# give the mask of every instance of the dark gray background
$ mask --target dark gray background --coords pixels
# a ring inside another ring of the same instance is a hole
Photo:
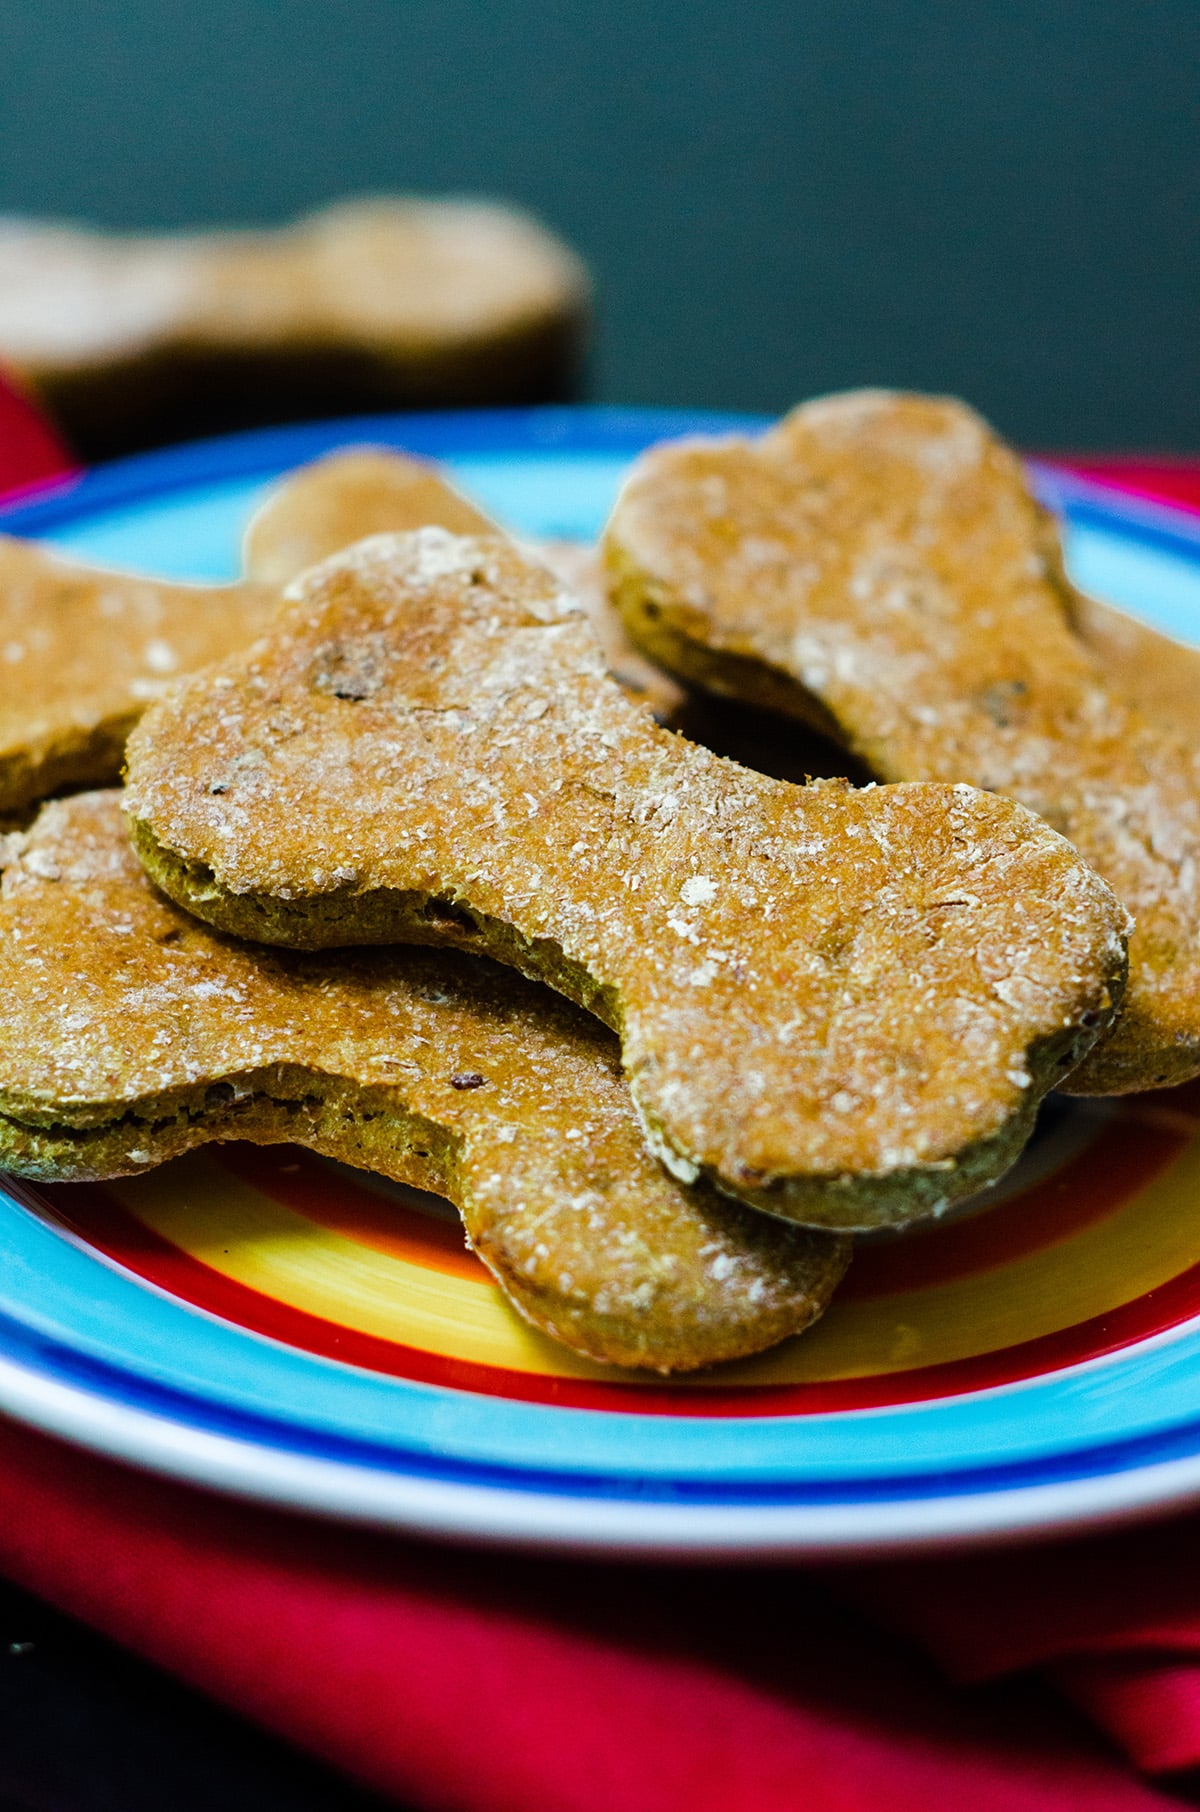
[[[344,191],[394,188],[507,195],[535,209],[586,253],[599,279],[598,329],[590,389],[602,399],[776,409],[819,390],[872,381],[960,391],[1024,443],[1046,447],[1200,448],[1198,273],[1200,10],[1196,0],[762,0],[748,7],[722,0],[236,0],[0,0],[0,209],[84,217],[119,226],[272,221]]]

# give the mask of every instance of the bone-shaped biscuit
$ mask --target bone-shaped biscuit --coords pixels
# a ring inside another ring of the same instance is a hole
[[[1066,835],[1107,880],[1134,916],[1129,985],[1117,1025],[1066,1085],[1075,1092],[1117,1092],[1178,1082],[1200,1071],[1200,770],[1192,750],[1149,725],[1105,679],[1102,669],[1070,627],[1073,607],[1053,523],[1031,496],[1018,462],[973,412],[951,401],[862,391],[802,406],[759,441],[680,442],[643,455],[622,491],[605,537],[615,596],[633,638],[667,668],[713,688],[774,705],[834,735],[880,779],[966,781],[1024,802]]]
[[[66,561],[36,544],[0,536],[0,827],[26,820],[36,802],[61,789],[114,782],[120,775],[126,737],[149,701],[161,696],[173,681],[249,644],[264,628],[278,601],[278,587],[301,570],[377,528],[410,529],[433,523],[457,532],[501,532],[432,468],[397,453],[359,450],[333,455],[301,468],[284,480],[248,525],[245,548],[246,583],[219,587],[181,585]],[[679,688],[634,649],[607,600],[594,555],[548,544],[541,552],[583,598],[621,683],[664,720],[677,714],[684,698]]]
[[[123,236],[22,219],[0,220],[0,361],[19,375],[61,421],[78,450],[88,459],[232,426],[390,407],[544,401],[565,395],[575,376],[587,316],[589,281],[580,259],[529,216],[493,204],[381,197],[333,205],[278,231]]]
[[[15,813],[55,790],[117,778],[127,735],[142,711],[180,676],[247,645],[261,632],[278,602],[277,588],[246,583],[221,587],[186,586],[96,569],[63,560],[36,544],[0,536],[0,814]]]
[[[245,576],[281,586],[351,543],[372,534],[401,532],[432,524],[463,534],[500,532],[499,527],[427,463],[389,449],[361,447],[336,451],[290,473],[250,520],[243,543]],[[1071,626],[1101,662],[1109,682],[1161,726],[1188,737],[1200,737],[1200,649],[1179,642],[1110,605],[1070,589]],[[632,641],[608,595],[606,576],[596,549],[578,542],[550,541],[530,545],[583,604],[601,643],[609,669],[629,693],[647,704],[659,722],[683,727],[696,740],[707,741],[703,696],[691,701],[662,667],[647,659]],[[789,770],[785,777],[845,773],[844,757],[829,765],[833,747],[795,743],[780,746],[772,752]],[[753,747],[753,727],[736,725],[738,746]],[[732,726],[722,721],[713,732],[727,736]]]
[[[457,533],[496,533],[499,527],[428,464],[395,451],[365,447],[339,450],[291,473],[253,517],[244,540],[244,570],[251,579],[282,585],[350,543],[372,534],[399,532],[434,523]],[[1073,628],[1102,664],[1108,682],[1161,727],[1188,737],[1200,737],[1200,648],[1179,642],[1122,611],[1071,587],[1067,594]],[[647,659],[633,642],[610,599],[607,581],[597,550],[578,542],[551,541],[531,545],[582,603],[601,642],[609,669],[630,694],[646,702],[659,722],[681,726],[692,708],[699,741],[703,696],[691,699],[660,666]],[[832,748],[800,747],[801,760],[781,744],[774,753],[795,773],[844,773],[844,765],[826,766]]]
[[[350,544],[371,535],[407,531],[433,524],[457,534],[497,534],[503,531],[428,464],[391,450],[362,447],[337,451],[291,474],[257,511],[247,528],[243,545],[243,568],[250,579],[281,585]],[[660,723],[675,721],[684,707],[684,692],[634,647],[608,597],[596,550],[581,544],[561,541],[538,543],[533,551],[553,569],[583,606],[601,642],[608,668],[630,694],[645,703]]]
[[[526,1318],[576,1350],[600,1360],[673,1372],[755,1352],[807,1326],[823,1310],[850,1257],[846,1240],[777,1223],[703,1188],[683,1188],[647,1152],[620,1070],[616,1041],[590,1016],[508,972],[457,953],[408,950],[319,957],[254,951],[215,936],[152,891],[130,849],[117,793],[96,793],[49,804],[31,831],[9,841],[0,893],[0,1165],[29,1176],[73,1179],[130,1174],[214,1139],[294,1142],[452,1198],[461,1209],[470,1243]]]
[[[377,533],[402,532],[433,524],[456,534],[499,534],[501,528],[456,489],[431,464],[389,449],[364,446],[339,449],[289,473],[261,504],[246,527],[242,546],[243,570],[249,579],[281,587],[352,543]]]
[[[1073,629],[1100,663],[1107,686],[1123,695],[1149,722],[1175,736],[1190,741],[1200,741],[1200,647],[1181,642],[1117,608],[1071,587],[1066,600]]]
[[[756,1205],[813,1224],[861,1227],[929,1215],[1000,1174],[1027,1138],[1038,1098],[1074,1064],[1109,1018],[1122,984],[1126,915],[1090,868],[1030,811],[966,787],[796,788],[751,773],[659,728],[608,676],[586,620],[549,574],[507,542],[426,531],[367,540],[301,577],[257,647],[183,685],[144,719],[129,743],[128,804],[139,854],[166,893],[217,926],[244,936],[309,948],[385,941],[444,942],[484,951],[558,987],[620,1031],[629,1081],[653,1142],[682,1175],[704,1175]]]

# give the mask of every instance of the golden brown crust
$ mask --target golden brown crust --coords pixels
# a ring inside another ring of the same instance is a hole
[[[1073,629],[1100,662],[1108,684],[1121,693],[1153,725],[1187,741],[1200,741],[1200,647],[1183,643],[1123,612],[1072,587],[1067,602]]]
[[[428,463],[384,448],[364,446],[341,449],[290,472],[253,515],[243,537],[243,570],[249,579],[281,587],[309,568],[363,538],[380,533],[401,532],[435,524],[455,534],[498,534],[500,528]]]
[[[36,544],[0,536],[0,830],[55,792],[115,781],[120,773],[127,736],[148,702],[161,696],[175,680],[255,640],[277,605],[279,585],[364,534],[434,522],[455,532],[499,533],[491,521],[429,465],[383,450],[352,449],[304,466],[285,480],[249,524],[244,547],[247,583],[216,587],[181,585],[66,562]],[[662,720],[678,712],[683,694],[633,649],[598,580],[594,554],[555,543],[542,554],[575,588],[602,636],[608,659],[624,685]]]
[[[58,416],[86,457],[225,425],[344,413],[356,408],[547,400],[567,393],[576,371],[586,326],[589,290],[586,269],[567,247],[525,214],[493,204],[380,197],[331,206],[278,231],[119,236],[34,220],[0,222],[0,357]]]
[[[279,599],[275,589],[250,584],[215,587],[178,585],[81,566],[58,558],[37,545],[0,536],[0,813],[15,814],[43,796],[68,787],[108,782],[118,778],[127,734],[147,703],[161,696],[175,679],[246,644],[261,632]]]
[[[406,532],[433,524],[457,534],[497,534],[504,532],[429,464],[390,450],[362,447],[339,450],[289,475],[259,509],[246,530],[243,547],[244,570],[250,579],[281,585],[354,542],[374,534]],[[547,563],[581,602],[600,639],[607,665],[628,693],[647,705],[659,722],[673,722],[683,710],[684,692],[635,648],[609,601],[596,549],[561,540],[529,545],[532,553]]]
[[[454,952],[405,951],[310,957],[250,950],[215,936],[152,891],[129,849],[117,793],[84,795],[46,807],[32,830],[0,847],[0,932],[0,1165],[28,1175],[71,1179],[133,1173],[214,1138],[296,1142],[452,1198],[462,1210],[470,1241],[518,1308],[536,1325],[594,1359],[671,1371],[747,1355],[801,1330],[822,1311],[850,1256],[845,1240],[783,1226],[703,1189],[684,1189],[647,1153],[620,1071],[616,1041],[590,1017],[508,972]]]
[[[607,669],[630,697],[646,706],[658,723],[675,728],[681,727],[689,696],[663,669],[646,658],[628,636],[621,618],[610,601],[599,551],[593,546],[561,540],[531,543],[528,551],[548,565],[582,606],[600,644]]]
[[[1200,779],[1193,750],[1150,726],[1115,689],[1075,634],[1054,524],[1032,498],[1016,457],[961,403],[862,391],[804,405],[759,441],[682,442],[652,450],[638,462],[618,501],[604,541],[617,601],[630,633],[655,659],[689,679],[788,711],[838,739],[881,780],[963,780],[1024,802],[1066,835],[1103,875],[1136,919],[1125,1008],[1116,1026],[1066,1085],[1080,1092],[1115,1092],[1174,1083],[1200,1072]]]
[[[429,530],[365,541],[304,576],[257,647],[181,687],[140,726],[130,744],[128,805],[139,850],[155,881],[197,914],[233,933],[307,948],[393,940],[457,944],[499,957],[581,1001],[621,1032],[629,1081],[651,1136],[669,1161],[767,1209],[813,1224],[863,1227],[933,1214],[1003,1171],[1028,1134],[1037,1100],[1089,1046],[1122,987],[1126,916],[1094,873],[1030,811],[965,787],[795,788],[749,773],[657,727],[607,676],[588,624],[547,572],[503,540],[465,539]]]

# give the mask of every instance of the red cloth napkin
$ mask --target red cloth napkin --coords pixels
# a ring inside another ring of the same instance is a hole
[[[953,1680],[976,1683],[1033,1668],[1052,1681],[1117,1741],[1140,1768],[1153,1773],[1200,1767],[1200,1519],[1195,1516],[1109,1535],[1002,1552],[873,1567],[847,1577],[842,1584],[858,1602],[920,1642]]]
[[[329,1527],[251,1508],[140,1476],[0,1422],[0,1572],[367,1783],[432,1812],[920,1812],[968,1806],[975,1812],[1161,1812],[1178,1801],[1138,1781],[1042,1692],[1012,1685],[982,1693],[948,1690],[918,1657],[831,1599],[814,1573],[589,1565],[458,1551]]]
[[[970,1804],[973,1812],[1152,1812],[1181,1802],[1141,1782],[1039,1682],[949,1686],[921,1661],[914,1637],[961,1683],[1038,1669],[1151,1770],[1200,1764],[1200,1572],[1189,1564],[1200,1521],[1049,1549],[832,1572],[592,1565],[453,1550],[339,1529],[218,1499],[125,1470],[0,1420],[0,1573],[364,1781],[430,1812],[913,1812]],[[67,457],[29,409],[0,384],[0,488],[48,479]],[[905,1633],[898,1642],[862,1617],[855,1600]]]

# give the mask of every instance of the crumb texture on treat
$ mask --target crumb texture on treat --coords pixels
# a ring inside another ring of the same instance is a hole
[[[395,941],[455,944],[489,953],[568,993],[620,1031],[631,1086],[649,1135],[683,1167],[768,1210],[814,1224],[862,1227],[928,1216],[1000,1174],[1025,1142],[1039,1098],[1082,1054],[1113,1011],[1124,973],[1125,914],[1093,871],[1031,811],[967,787],[797,788],[753,774],[657,727],[609,678],[587,623],[547,571],[506,542],[426,531],[365,541],[304,576],[257,647],[179,688],[130,741],[128,805],[137,846],[153,878],[179,902],[226,931],[301,948]]]
[[[1067,1083],[1072,1090],[1105,1093],[1175,1083],[1200,1072],[1200,755],[1140,715],[1071,626],[1079,618],[1097,624],[1065,579],[1055,524],[1031,494],[1018,461],[973,411],[953,401],[866,390],[806,403],[759,440],[682,441],[652,449],[635,464],[606,530],[605,549],[614,595],[631,636],[655,659],[689,680],[790,712],[837,739],[880,780],[966,782],[1022,802],[1066,836],[1105,878],[1134,917],[1129,984],[1121,1018]]]
[[[501,529],[428,463],[388,449],[364,446],[341,449],[289,473],[256,511],[246,529],[243,542],[243,565],[247,578],[283,587],[308,567],[319,563],[352,543],[375,534],[408,531],[435,524],[457,534],[499,534]]]
[[[244,569],[249,579],[282,585],[356,541],[376,534],[406,532],[434,524],[456,534],[498,534],[503,531],[428,464],[388,449],[361,447],[339,450],[287,476],[250,521],[243,542]],[[672,722],[682,713],[686,696],[680,687],[636,649],[608,598],[597,551],[585,545],[560,540],[527,544],[530,555],[545,562],[580,603],[599,637],[607,666],[629,694],[644,703],[660,723]]]
[[[132,1173],[214,1139],[294,1142],[452,1198],[462,1211],[470,1242],[518,1309],[538,1327],[597,1360],[674,1372],[753,1353],[803,1329],[822,1312],[850,1256],[845,1239],[786,1226],[704,1189],[684,1190],[645,1149],[611,1034],[564,1000],[484,961],[450,951],[357,952],[318,957],[254,950],[217,936],[153,891],[131,852],[117,793],[97,793],[48,804],[31,830],[0,842],[0,986],[7,1008],[0,1025],[0,1165],[33,1177],[75,1179]]]
[[[35,544],[0,536],[0,826],[54,792],[114,782],[120,775],[127,736],[144,709],[181,677],[246,646],[260,634],[277,605],[279,587],[303,570],[365,535],[435,523],[456,532],[501,532],[428,465],[388,451],[359,448],[333,455],[290,474],[252,520],[245,541],[246,581],[226,586],[183,585],[67,561]],[[681,710],[683,692],[636,651],[604,595],[593,552],[557,543],[543,554],[577,595],[602,636],[609,665],[629,691],[665,722]]]
[[[1147,720],[1174,735],[1194,743],[1200,740],[1200,647],[1180,641],[1116,607],[1071,587],[1067,600],[1072,627],[1100,662],[1108,685],[1128,699]]]
[[[0,813],[13,813],[59,788],[112,781],[118,778],[127,734],[148,703],[162,696],[176,678],[244,646],[261,632],[279,599],[274,588],[250,584],[211,587],[180,585],[80,565],[59,558],[36,544],[0,536]]]

